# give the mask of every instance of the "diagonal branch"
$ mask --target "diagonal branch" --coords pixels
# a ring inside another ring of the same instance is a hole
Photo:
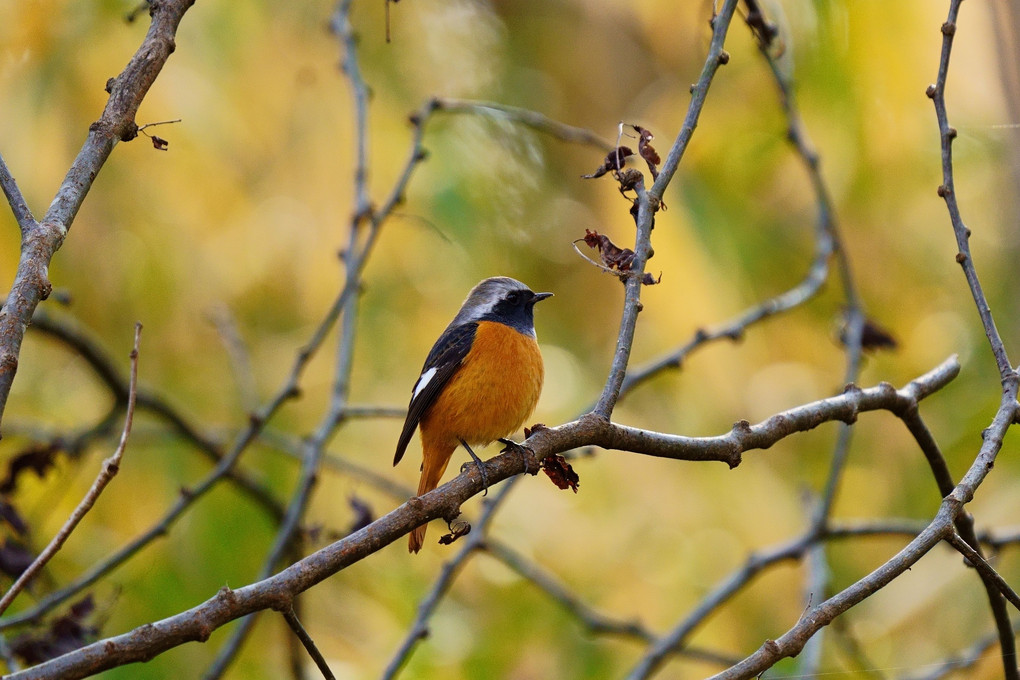
[[[0,185],[6,197],[23,235],[27,234],[38,226],[16,181],[10,172],[1,154],[0,157]]]
[[[719,67],[728,62],[729,55],[722,49],[738,0],[725,0],[720,12],[712,18],[713,35],[700,77],[692,89],[692,98],[680,130],[651,188],[646,191],[642,180],[634,187],[637,193],[634,215],[636,224],[635,253],[629,277],[625,280],[625,298],[616,347],[605,386],[592,413],[608,421],[619,398],[627,372],[638,315],[641,310],[640,295],[645,264],[652,254],[651,233],[654,226],[654,214],[659,208],[664,192],[676,171],[693,135],[705,103],[710,86]]]
[[[9,680],[75,679],[133,662],[145,661],[185,642],[208,639],[212,632],[230,621],[261,610],[287,607],[297,595],[393,542],[428,520],[457,516],[463,503],[483,490],[482,477],[474,466],[441,487],[407,502],[366,527],[298,561],[277,574],[236,590],[222,589],[216,596],[189,610],[116,637],[100,641],[11,676]],[[815,415],[809,418],[775,417],[746,434],[744,427],[734,441],[724,438],[686,438],[669,444],[677,446],[672,457],[693,460],[732,460],[733,450],[771,445],[787,434],[790,420],[807,429],[826,419],[841,419],[868,409],[892,409],[905,395],[906,389],[898,391],[887,385],[865,390],[852,390],[841,396],[802,407]],[[538,430],[526,442],[539,459],[590,443],[609,447],[614,439],[634,446],[637,452],[648,453],[637,446],[642,443],[659,451],[658,435],[627,427],[625,436],[618,434],[617,426],[595,417],[586,417],[558,427]],[[943,539],[952,528],[952,519],[983,477],[981,464],[993,460],[1001,444],[1001,434],[1008,423],[999,418],[990,430],[977,463],[945,502],[938,518],[908,546],[914,551],[883,566],[881,577],[892,578],[918,559],[931,546]],[[483,463],[490,486],[525,472],[526,458],[510,451]],[[944,386],[959,370],[953,359],[914,381],[918,399]],[[877,589],[868,579],[816,608],[836,615]],[[832,619],[811,619],[820,626]]]
[[[106,83],[110,96],[100,119],[89,127],[88,137],[65,177],[43,219],[23,233],[20,259],[14,282],[0,315],[0,419],[4,413],[17,368],[24,334],[40,301],[47,298],[52,289],[47,272],[50,261],[61,245],[92,184],[118,141],[130,141],[138,134],[134,116],[145,95],[175,48],[175,33],[184,14],[195,0],[163,0],[150,4],[151,23],[145,39],[122,73]]]
[[[997,329],[975,267],[969,245],[971,231],[964,223],[956,197],[952,152],[952,144],[957,135],[957,130],[949,125],[945,93],[954,37],[957,29],[957,18],[962,0],[950,0],[948,18],[941,28],[943,37],[940,61],[936,82],[927,88],[926,93],[934,102],[940,135],[943,182],[938,188],[938,193],[944,200],[949,213],[958,249],[956,261],[961,265],[997,365],[1002,381],[1015,376],[1004,345]]]
[[[318,649],[313,640],[301,623],[296,614],[292,606],[282,612],[285,619],[288,625],[298,638],[322,674],[325,680],[335,680],[335,677],[322,654]]]

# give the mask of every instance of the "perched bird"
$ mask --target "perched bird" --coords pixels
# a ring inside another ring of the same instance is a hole
[[[478,465],[484,477],[484,471],[470,445],[484,445],[514,433],[531,414],[537,404],[543,383],[544,370],[533,323],[533,306],[553,293],[535,293],[519,281],[506,277],[494,277],[483,280],[473,288],[453,320],[440,336],[429,353],[413,390],[404,426],[396,447],[394,466],[400,461],[416,428],[420,426],[423,457],[418,496],[436,488],[458,444],[463,445]],[[410,534],[409,550],[416,554],[422,546],[427,525],[421,525]]]

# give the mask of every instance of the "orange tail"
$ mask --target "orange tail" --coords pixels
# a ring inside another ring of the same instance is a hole
[[[431,491],[437,487],[447,467],[453,452],[457,444],[436,445],[432,442],[423,442],[423,457],[422,472],[419,484],[417,495],[420,496]],[[418,553],[422,546],[428,524],[423,524],[412,531],[409,537],[409,552]]]

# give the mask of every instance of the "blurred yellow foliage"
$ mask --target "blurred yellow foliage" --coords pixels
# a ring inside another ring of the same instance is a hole
[[[342,48],[326,28],[331,3],[200,3],[186,14],[176,50],[139,111],[138,124],[182,119],[150,130],[170,143],[159,152],[143,137],[116,147],[52,264],[51,280],[72,299],[64,313],[79,319],[126,368],[134,320],[145,323],[140,379],[224,442],[246,423],[247,410],[276,391],[339,289],[353,202],[355,127],[349,84],[338,67]],[[781,23],[782,68],[793,77],[807,131],[817,147],[864,305],[899,341],[899,350],[867,357],[860,383],[904,383],[956,352],[964,360],[962,377],[921,407],[957,476],[969,465],[999,398],[997,374],[961,273],[946,209],[934,191],[941,181],[937,125],[925,88],[935,77],[945,2],[841,3],[777,0],[766,7]],[[625,245],[634,241],[629,206],[609,179],[580,180],[602,161],[598,150],[559,142],[505,120],[440,113],[426,127],[427,161],[416,169],[405,201],[387,224],[365,273],[351,390],[352,403],[403,407],[427,351],[474,282],[501,273],[556,294],[536,315],[549,378],[535,420],[555,425],[573,417],[597,397],[613,354],[622,296],[619,284],[574,255],[570,243],[590,227]],[[405,165],[412,135],[406,117],[432,96],[464,97],[526,107],[615,140],[620,120],[652,129],[663,157],[679,129],[708,44],[711,2],[409,0],[390,7],[393,42],[384,43],[383,1],[353,4],[361,65],[370,88],[369,183],[373,203],[382,202]],[[751,552],[796,536],[808,522],[804,490],[821,490],[838,426],[829,425],[747,456],[737,469],[606,452],[573,463],[583,482],[576,497],[537,477],[524,480],[490,532],[541,565],[597,610],[666,631]],[[807,174],[785,140],[786,123],[768,68],[739,17],[726,40],[731,62],[717,76],[692,144],[657,216],[651,271],[663,281],[645,290],[632,364],[643,364],[801,280],[812,258],[816,207]],[[104,83],[121,69],[145,35],[146,16],[127,24],[128,2],[0,1],[0,151],[37,215],[41,214],[105,101]],[[621,423],[694,436],[715,434],[841,390],[845,366],[834,328],[844,299],[835,279],[809,304],[750,329],[740,343],[715,343],[624,399],[613,417]],[[590,636],[559,606],[487,555],[479,555],[458,578],[403,678],[620,678],[642,652],[632,641]],[[1018,133],[1003,104],[992,27],[983,6],[966,3],[958,32],[947,97],[956,128],[957,195],[973,235],[974,256],[1005,338],[1018,337],[1016,179],[1007,171]],[[157,542],[94,588],[108,635],[193,606],[225,585],[253,581],[275,530],[261,509],[224,483]],[[413,560],[400,542],[307,593],[302,617],[340,678],[378,678],[451,549],[431,543]],[[922,668],[962,649],[992,628],[979,581],[943,550],[842,620],[877,669]],[[151,525],[210,466],[151,416],[141,413],[120,474],[38,586],[42,592],[68,581]],[[859,419],[835,518],[930,517],[940,499],[922,456],[895,417],[875,412]],[[103,415],[112,399],[77,357],[50,339],[29,333],[4,424],[3,457],[14,456],[33,432],[85,428]],[[697,631],[690,643],[741,657],[792,626],[804,608],[802,565],[771,571]],[[18,489],[17,500],[40,546],[64,520],[113,444],[104,441]],[[363,481],[326,468],[305,523],[322,531],[312,549],[349,525],[355,496],[381,514],[401,502]],[[418,466],[389,467],[400,419],[349,421],[336,438],[331,452],[411,487]],[[301,382],[302,395],[270,423],[269,432],[306,436],[321,419],[332,388],[333,339]],[[232,677],[281,678],[288,660],[283,623],[265,614]],[[206,646],[190,645],[103,677],[198,678],[226,637],[221,631]],[[1016,524],[1020,502],[1010,481],[1020,470],[1009,440],[998,468],[970,508],[992,525]],[[905,543],[885,537],[832,546],[832,589],[850,585]],[[299,467],[269,442],[244,455],[240,468],[288,499]],[[255,394],[246,393],[215,318],[226,313],[249,354]],[[0,210],[0,271],[9,282],[18,263],[18,231],[12,215]],[[703,677],[719,666],[678,658],[659,677]],[[826,644],[823,669],[862,669],[833,642]],[[1020,578],[1020,562],[1008,551],[996,566],[1009,582]],[[995,662],[970,677],[998,677]]]

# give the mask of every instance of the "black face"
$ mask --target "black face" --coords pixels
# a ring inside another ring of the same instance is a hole
[[[483,319],[503,323],[525,333],[531,333],[533,329],[533,308],[535,303],[551,295],[547,293],[536,294],[528,289],[515,289],[507,292],[504,296]]]

